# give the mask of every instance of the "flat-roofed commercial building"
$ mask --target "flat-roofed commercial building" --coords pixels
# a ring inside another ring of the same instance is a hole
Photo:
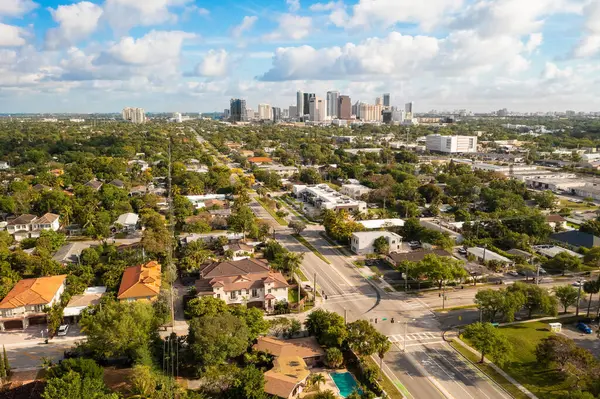
[[[366,202],[354,199],[346,195],[340,193],[325,184],[314,185],[316,186],[297,185],[293,186],[293,193],[297,198],[301,200],[306,204],[318,210],[345,210],[349,212],[358,211],[366,211],[367,207]]]
[[[428,151],[446,153],[475,153],[477,150],[477,136],[444,136],[435,134],[426,136],[426,147]]]

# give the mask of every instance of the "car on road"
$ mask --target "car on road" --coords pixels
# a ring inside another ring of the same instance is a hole
[[[304,288],[304,290],[308,292],[312,292],[313,289],[311,285],[307,284],[305,284],[303,288]]]
[[[582,332],[586,334],[592,334],[592,329],[586,324],[582,322],[578,322],[576,326],[577,329]]]
[[[60,325],[57,331],[57,336],[66,336],[68,332],[69,328],[69,325],[65,324],[61,325]]]
[[[461,255],[465,255],[465,256],[467,255],[467,251],[466,249],[461,247],[462,248],[460,248],[456,251]]]
[[[576,281],[572,283],[572,286],[577,287],[583,286],[586,281],[584,280],[580,280],[582,281]]]
[[[421,248],[421,243],[418,241],[412,241],[408,243],[408,244],[411,249],[416,249]]]
[[[512,270],[507,273],[508,274],[512,276],[517,277],[520,275],[519,272],[515,271],[516,270]]]

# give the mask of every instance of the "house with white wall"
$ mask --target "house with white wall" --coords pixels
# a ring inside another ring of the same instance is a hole
[[[42,230],[51,230],[56,231],[60,228],[59,215],[47,213],[40,217],[29,214],[22,215],[8,222],[6,228],[9,234],[13,235],[16,241],[21,241],[27,238],[39,238]]]
[[[352,234],[351,241],[351,250],[357,254],[362,255],[371,254],[375,252],[374,242],[379,238],[383,237],[386,239],[389,246],[389,252],[398,252],[401,248],[402,238],[400,235],[386,231],[369,231],[365,232],[356,232]]]

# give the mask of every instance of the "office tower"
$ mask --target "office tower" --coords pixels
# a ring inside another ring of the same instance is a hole
[[[230,117],[231,121],[235,122],[246,121],[248,120],[248,115],[246,105],[246,101],[242,99],[230,99]]]
[[[272,107],[272,117],[271,119],[275,122],[277,122],[281,120],[282,116],[282,112],[281,108],[277,107]]]
[[[375,105],[364,103],[359,103],[357,106],[357,117],[364,121],[375,122],[382,121],[382,117],[383,105]]]
[[[406,119],[413,119],[413,114],[414,102],[410,102],[405,104]]]
[[[259,104],[258,107],[258,119],[261,120],[268,120],[272,119],[272,110],[270,105],[268,104]]]
[[[383,96],[383,106],[389,108],[391,105],[390,97],[390,93],[384,93]]]
[[[356,116],[356,118],[360,119],[360,102],[358,101],[353,105],[352,106],[352,114]]]
[[[452,153],[473,153],[477,151],[477,136],[444,136],[437,134],[426,136],[426,149],[433,152]]]
[[[231,114],[230,109],[224,109],[223,115],[223,119],[225,119],[226,120],[230,118]]]
[[[295,116],[299,118],[300,118],[304,115],[302,113],[304,109],[304,99],[303,92],[301,91],[297,91],[296,108],[296,112]]]
[[[144,111],[142,108],[138,108],[126,107],[122,110],[122,116],[124,120],[134,123],[139,124],[145,123],[146,119]]]
[[[349,120],[351,118],[352,112],[352,106],[350,97],[346,95],[341,95],[339,98],[338,115],[337,115],[339,119]]]
[[[303,93],[303,115],[309,115],[310,113],[309,106],[311,98],[315,98],[315,93]]]
[[[174,112],[172,117],[174,122],[181,123],[183,121],[182,114],[178,112]]]
[[[289,114],[288,116],[290,119],[299,117],[298,116],[298,110],[297,106],[289,106],[289,110],[288,114]]]
[[[337,91],[330,91],[328,92],[327,93],[327,117],[329,117],[329,119],[334,119],[338,117],[339,110],[339,99],[340,93]]]
[[[383,105],[382,98],[380,97],[376,97],[375,101],[375,105]]]
[[[310,98],[309,107],[309,119],[312,121],[317,121],[317,122],[325,120],[326,113],[327,111],[325,102],[320,98],[315,96]]]

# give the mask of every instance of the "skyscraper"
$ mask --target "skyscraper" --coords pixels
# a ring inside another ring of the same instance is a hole
[[[277,122],[281,120],[282,116],[281,108],[277,107],[272,107],[272,117],[271,119],[275,122]]]
[[[124,120],[134,123],[139,124],[145,123],[146,119],[146,117],[143,109],[141,108],[135,108],[127,107],[122,110],[122,116]]]
[[[295,118],[299,117],[298,116],[297,106],[289,106],[289,108],[288,117],[292,119]]]
[[[341,95],[339,98],[338,115],[337,115],[339,119],[349,120],[351,118],[352,112],[352,106],[350,97],[346,95]]]
[[[327,117],[329,117],[329,119],[334,119],[338,117],[339,109],[339,99],[340,93],[337,91],[330,91],[328,92],[327,93]]]
[[[390,93],[384,93],[383,96],[383,106],[389,108],[391,105],[390,97]]]
[[[325,102],[319,97],[314,96],[310,98],[309,107],[309,115],[311,121],[321,121],[325,120],[326,113],[327,111]]]
[[[406,119],[411,119],[413,118],[413,114],[414,102],[410,102],[405,104]]]
[[[270,105],[268,104],[259,104],[258,107],[258,119],[261,120],[268,120],[272,119],[272,110]]]
[[[232,122],[246,121],[248,120],[247,116],[246,101],[242,99],[230,99],[230,118]]]
[[[290,115],[290,117],[291,117],[295,116],[299,118],[303,116],[304,106],[304,101],[303,92],[301,91],[297,91],[297,97],[296,102],[297,100],[296,107],[296,114],[294,115]]]
[[[375,101],[375,105],[383,105],[382,98],[380,97],[376,97]]]
[[[301,115],[308,115],[310,114],[309,107],[310,100],[311,98],[315,98],[315,93],[303,93],[303,114]]]

